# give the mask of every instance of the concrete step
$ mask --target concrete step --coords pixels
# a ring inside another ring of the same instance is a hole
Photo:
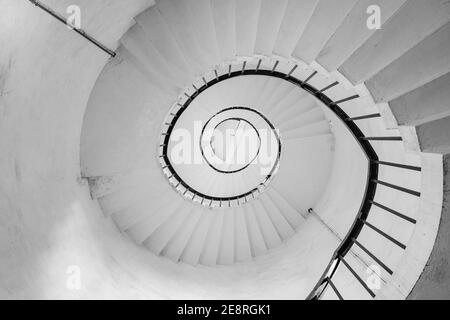
[[[248,262],[252,260],[252,253],[250,245],[248,230],[248,226],[245,217],[245,211],[242,206],[234,209],[234,215],[235,213],[234,220],[235,238],[234,242],[235,246],[234,250],[235,256],[235,262],[239,263],[240,262]]]
[[[288,2],[288,0],[261,0],[261,4],[259,12],[259,16],[256,40],[254,53],[269,56],[272,54],[279,30],[284,17]]]
[[[330,133],[330,125],[327,120],[323,120],[318,122],[305,126],[301,128],[297,128],[290,131],[285,132],[282,137],[284,141],[291,140],[296,140],[296,139],[312,137],[323,135]]]
[[[310,19],[319,0],[289,0],[277,37],[274,47],[273,52],[277,55],[289,58],[292,54]]]
[[[196,266],[199,262],[199,260],[203,250],[207,236],[213,222],[214,216],[210,211],[206,209],[202,209],[202,215],[199,220],[199,222],[196,226],[181,256],[181,260],[187,263]]]
[[[317,107],[307,112],[298,115],[283,123],[278,127],[283,135],[284,132],[288,132],[314,123],[325,120],[325,118],[322,108]]]
[[[390,64],[384,69],[366,82],[367,87],[373,96],[374,100],[378,103],[383,102],[387,102],[398,97],[403,94],[420,87],[450,72],[450,22],[449,22],[398,59]]]
[[[302,213],[297,210],[273,187],[269,187],[266,192],[272,201],[280,210],[287,220],[292,227],[296,230],[304,220]]]
[[[224,213],[222,230],[219,249],[218,258],[217,262],[222,265],[231,265],[234,263],[235,233],[234,221],[235,217],[233,208],[229,211]]]
[[[152,7],[140,14],[135,19],[139,25],[143,28],[149,39],[154,45],[162,56],[172,65],[174,66],[175,71],[178,71],[177,75],[184,83],[189,84],[194,74],[193,66],[189,64],[184,55],[182,50],[178,44],[164,18],[156,6],[152,6]]]
[[[447,117],[418,125],[416,128],[417,135],[420,146],[421,151],[424,152],[446,154],[450,154],[450,116]]]
[[[258,27],[259,13],[261,4],[261,0],[236,0],[236,54],[239,56],[252,56],[254,53],[256,38]]]
[[[141,244],[160,226],[166,221],[172,217],[181,207],[185,203],[181,199],[170,204],[152,212],[147,212],[146,217],[143,217],[137,221],[130,227],[126,229],[127,233],[133,238],[133,240],[139,244]],[[140,212],[146,212],[141,209]],[[145,208],[149,208],[148,206]]]
[[[368,18],[367,9],[374,5],[380,8],[381,18],[381,27],[387,21],[399,10],[406,0],[363,0],[356,3],[343,22],[326,44],[317,57],[316,61],[329,71],[333,71],[337,69],[364,43],[378,31],[367,27]]]
[[[284,215],[281,211],[267,194],[263,192],[260,196],[258,200],[261,202],[282,240],[284,241],[288,239],[294,235],[295,231],[294,226],[290,225],[289,221]]]
[[[217,41],[222,61],[229,61],[235,58],[236,52],[236,0],[211,0],[211,3],[214,21]]]
[[[410,0],[405,3],[390,20],[385,23],[382,29],[378,31],[356,51],[350,57],[339,69],[352,83],[357,84],[362,82],[372,77],[391,63],[402,56],[416,45],[448,22],[449,18],[450,8],[446,0],[433,0],[429,1],[415,0]],[[404,27],[408,24],[408,28]]]
[[[179,262],[181,256],[199,221],[202,215],[201,210],[192,210],[189,216],[179,229],[169,241],[164,249],[163,248],[162,254],[170,259],[175,262]]]
[[[450,73],[448,73],[436,79],[389,102],[390,109],[399,125],[417,125],[422,123],[440,119],[446,116],[450,115],[450,107],[448,103],[450,100]]]
[[[261,201],[253,201],[250,205],[252,206],[252,210],[257,220],[266,245],[267,249],[271,249],[278,246],[283,242],[268,214]]]
[[[187,220],[190,216],[190,214],[193,209],[190,204],[184,203],[186,204],[179,208],[171,218],[158,227],[144,242],[144,245],[152,251],[155,255],[160,255],[162,251],[185,223],[187,223]]]
[[[189,16],[191,24],[202,51],[204,54],[209,66],[211,68],[220,63],[220,54],[218,44],[216,37],[214,22],[211,4],[211,0],[183,0],[185,3],[185,7],[189,8],[190,12]]]
[[[345,18],[358,0],[344,0],[337,2],[324,0],[320,0],[316,7],[314,12],[310,19],[308,24],[305,29],[294,50],[293,56],[306,62],[309,63],[313,62],[324,46]]]
[[[265,241],[260,227],[258,221],[255,216],[255,214],[253,210],[253,206],[249,205],[244,207],[245,214],[245,218],[248,229],[248,235],[250,243],[251,252],[253,257],[266,253],[267,249]]]
[[[191,65],[193,70],[195,71],[195,75],[201,75],[205,69],[208,69],[208,60],[201,47],[201,42],[197,38],[194,27],[190,24],[191,18],[189,9],[183,1],[171,0],[157,0],[156,5],[164,19],[170,30],[172,35],[175,39],[180,48],[187,63]]]
[[[225,214],[229,214],[229,212],[225,212],[225,210],[221,210],[214,213],[213,221],[207,235],[203,249],[202,254],[201,252],[200,262],[205,265],[212,266],[216,265],[218,261],[219,252],[220,248],[224,219]]]

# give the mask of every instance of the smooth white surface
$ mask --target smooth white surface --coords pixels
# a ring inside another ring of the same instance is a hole
[[[313,215],[302,222],[302,229],[287,243],[279,246],[281,240],[269,217],[256,202],[245,210],[246,218],[257,222],[268,241],[266,246],[279,248],[256,260],[254,264],[212,268],[189,266],[162,259],[137,246],[124,234],[120,234],[110,218],[104,216],[96,202],[91,200],[87,184],[80,178],[79,145],[83,116],[90,92],[108,57],[96,48],[26,1],[1,0],[0,67],[2,77],[0,83],[0,147],[4,156],[0,159],[0,172],[2,179],[0,186],[0,296],[6,298],[243,298],[304,298],[315,284],[328,263],[332,252],[339,243],[339,239]],[[401,144],[384,145],[373,143],[385,160],[421,164],[425,174],[419,178],[385,172],[384,174],[421,191],[423,196],[414,203],[399,198],[392,192],[384,193],[389,204],[418,219],[419,225],[410,230],[394,220],[375,220],[385,226],[408,244],[407,252],[397,253],[390,243],[379,242],[373,236],[371,243],[396,270],[394,277],[383,279],[392,284],[379,298],[405,297],[410,291],[426,262],[434,242],[442,205],[441,159],[409,158]],[[83,7],[83,27],[113,49],[119,38],[132,23],[132,18],[153,2],[136,0],[131,3],[120,1],[54,1],[44,1],[60,12],[75,2]],[[195,264],[201,259],[201,246],[208,234],[208,227],[214,217],[204,208],[169,245],[167,251],[175,261],[181,256]],[[98,162],[83,169],[97,175],[120,173],[144,157],[137,157],[125,138],[118,142],[108,141],[102,150],[112,152],[104,159],[116,159],[108,164]],[[158,116],[142,113],[150,95],[155,96],[158,90],[151,91],[145,76],[136,70],[129,73],[141,80],[129,85],[130,94],[132,89],[148,91],[130,111],[143,115],[143,121],[150,121]],[[109,205],[123,210],[138,190],[119,184],[114,191],[123,194],[121,201],[111,201]],[[80,266],[82,290],[72,291],[67,288],[67,267]],[[355,281],[336,277],[336,283],[349,289],[347,297],[363,298],[367,295]],[[373,111],[376,107],[363,101],[344,104],[349,114],[361,115],[363,111]],[[382,59],[369,67],[375,70],[383,63],[388,63],[397,49],[389,40],[383,48],[390,48],[385,55],[375,51]],[[249,238],[255,250],[265,253],[258,230],[252,229]],[[366,134],[397,135],[376,125],[363,125]],[[151,136],[151,132],[140,132],[136,123],[125,117],[124,122],[132,134]],[[411,37],[399,46],[404,49],[422,39],[425,34],[411,32]],[[162,107],[175,98],[160,94],[154,107]],[[361,275],[364,270],[350,255],[349,260]],[[105,136],[119,128],[116,123],[110,127],[105,125]],[[116,152],[125,154],[130,150],[128,157],[110,157]],[[105,96],[96,97],[107,105],[112,102]],[[118,100],[123,108],[129,108],[127,100]],[[118,115],[109,114],[111,122],[117,121]],[[180,245],[187,245],[187,250],[180,252]],[[392,285],[399,286],[401,290],[392,290]],[[159,181],[154,175],[149,181]],[[127,226],[133,221],[123,220]],[[399,25],[406,24],[400,18]],[[122,181],[131,181],[126,176]]]

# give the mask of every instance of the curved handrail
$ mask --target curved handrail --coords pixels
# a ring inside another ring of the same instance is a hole
[[[244,69],[237,71],[232,71],[229,67],[229,71],[221,75],[215,72],[216,77],[209,81],[205,81],[204,85],[200,87],[194,87],[195,91],[192,95],[185,95],[189,97],[184,104],[180,105],[179,109],[173,116],[172,120],[167,125],[167,131],[162,134],[164,138],[162,146],[162,154],[160,155],[164,160],[166,167],[170,172],[171,177],[175,178],[185,189],[203,199],[217,201],[224,201],[241,199],[253,194],[256,189],[246,193],[232,197],[223,198],[217,197],[212,197],[197,191],[184,182],[171,165],[168,155],[168,147],[171,134],[177,121],[189,106],[202,92],[215,85],[229,79],[241,76],[250,75],[260,75],[278,78],[291,83],[299,87],[317,98],[331,110],[344,124],[358,142],[367,159],[371,159],[377,161],[378,157],[368,141],[359,138],[364,138],[364,135],[355,123],[349,120],[349,117],[337,104],[354,99],[359,98],[359,96],[354,96],[335,102],[330,99],[324,92],[327,88],[320,90],[306,83],[313,78],[317,73],[316,71],[309,77],[304,82],[292,76],[292,72],[287,74],[275,70],[278,65],[278,63],[270,70],[260,69],[260,62],[255,69]],[[371,188],[376,189],[376,183],[370,183],[370,181],[377,181],[378,166],[377,162],[371,162],[368,178],[368,185],[366,194],[369,194]],[[362,206],[362,212],[369,211]],[[361,217],[367,216],[367,213],[361,215]]]
[[[246,68],[246,62],[243,62],[242,70],[232,72],[231,63],[227,72],[221,75],[214,69],[215,77],[209,81],[203,78],[204,85],[200,87],[193,86],[196,91],[191,95],[184,94],[189,98],[173,116],[173,123],[169,124],[167,132],[163,133],[164,140],[162,156],[166,163],[171,163],[167,157],[167,149],[171,131],[175,122],[198,95],[209,88],[225,80],[241,76],[252,75],[259,75],[278,78],[292,83],[315,97],[331,110],[353,136],[364,154],[368,162],[368,168],[365,193],[354,221],[349,231],[333,254],[331,260],[317,284],[306,299],[319,299],[329,284],[341,300],[342,297],[331,280],[341,262],[347,267],[365,288],[373,298],[375,295],[343,259],[355,243],[361,247],[363,246],[356,241],[364,226],[368,226],[377,229],[367,222],[368,215],[373,205],[382,206],[374,201],[378,183],[388,185],[378,180],[379,166],[384,165],[412,170],[416,170],[420,168],[388,162],[380,161],[376,152],[370,142],[374,140],[379,141],[400,141],[402,137],[366,137],[356,123],[357,120],[377,118],[381,116],[380,114],[372,114],[353,118],[349,117],[339,105],[345,102],[359,98],[358,94],[336,101],[329,98],[324,92],[340,83],[335,82],[320,90],[307,83],[319,72],[315,71],[303,81],[293,76],[294,71],[299,65],[295,65],[289,73],[280,72],[276,70],[279,63],[278,59],[270,70],[260,68],[262,59],[260,59],[256,68]],[[206,195],[198,194],[182,181],[173,168],[169,168],[173,177],[177,178],[184,187],[200,197],[207,197]],[[368,251],[366,252],[392,275],[392,271]],[[243,198],[253,194],[254,190],[249,193],[226,199],[228,201]],[[401,188],[404,191],[420,196],[418,192]],[[395,240],[379,230],[381,234],[395,242]],[[223,201],[223,199],[211,197],[211,200]],[[394,189],[399,187],[389,185]],[[415,223],[412,218],[410,222]]]

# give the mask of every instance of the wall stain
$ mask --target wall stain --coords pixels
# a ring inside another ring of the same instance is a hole
[[[7,112],[7,106],[4,100],[6,100],[4,98],[11,92],[7,87],[7,83],[10,76],[11,70],[13,66],[13,59],[10,57],[7,64],[0,64],[0,115],[6,116]]]

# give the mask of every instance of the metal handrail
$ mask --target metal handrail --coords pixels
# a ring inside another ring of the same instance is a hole
[[[393,214],[415,225],[415,220],[374,201],[378,184],[419,197],[421,196],[420,192],[408,189],[378,180],[379,166],[388,166],[415,171],[421,171],[420,167],[388,162],[379,160],[377,154],[369,141],[401,141],[402,137],[366,137],[354,121],[381,117],[379,113],[350,118],[338,105],[360,97],[356,95],[337,101],[331,100],[324,92],[339,84],[338,80],[319,90],[307,83],[318,73],[315,71],[303,81],[291,76],[299,65],[295,65],[288,74],[276,71],[279,64],[278,59],[270,70],[261,69],[261,59],[255,69],[246,69],[248,62],[244,61],[241,71],[232,71],[231,63],[228,68],[228,72],[220,76],[214,69],[215,79],[208,82],[203,76],[204,85],[198,88],[194,85],[195,92],[191,95],[185,94],[188,99],[176,114],[171,114],[175,120],[179,118],[181,114],[197,96],[210,87],[225,80],[244,75],[261,75],[278,78],[290,82],[303,89],[318,99],[330,109],[352,134],[360,146],[368,161],[368,168],[366,190],[358,213],[349,231],[333,255],[331,260],[317,284],[309,295],[307,299],[319,299],[329,285],[336,294],[340,300],[344,299],[331,279],[342,262],[373,298],[376,294],[368,287],[345,260],[345,255],[349,252],[353,245],[357,245],[389,273],[391,276],[394,272],[356,240],[365,225],[371,228],[405,250],[406,246],[366,221],[373,205]],[[209,199],[211,207],[212,201],[227,201],[230,206],[230,201],[242,199],[247,203],[247,197],[255,197],[253,193],[261,191],[256,189],[241,195],[225,199],[202,194],[193,189],[180,178],[171,165],[167,155],[168,143],[174,122],[168,124],[168,131],[162,134],[165,143],[161,144],[164,153],[159,157],[164,159],[166,163],[162,168],[170,171],[169,179],[176,179],[177,183],[176,187],[183,185],[187,190],[183,193],[192,192],[192,201],[197,197],[201,199],[202,204]],[[83,30],[70,25],[65,17],[43,4],[37,0],[28,0],[33,4],[67,26],[100,49],[112,57],[116,57],[116,52],[108,48]]]
[[[49,7],[37,0],[29,0],[30,2],[50,15],[65,25],[71,28],[72,30],[80,35],[87,40],[92,43],[100,49],[105,52],[112,57],[116,57],[116,52],[108,48],[90,35],[82,29],[76,28],[70,24],[68,22],[66,18]]]
[[[389,166],[407,170],[420,171],[419,167],[381,161],[370,141],[402,141],[401,137],[366,137],[356,123],[358,120],[380,118],[380,114],[365,115],[353,118],[346,114],[339,105],[352,100],[358,99],[360,95],[354,95],[340,100],[334,101],[327,96],[326,91],[340,83],[336,81],[322,89],[318,89],[308,83],[319,73],[315,71],[303,81],[292,76],[299,65],[295,65],[288,74],[276,70],[280,61],[276,61],[270,70],[261,68],[261,59],[255,68],[246,68],[247,64],[237,71],[232,71],[231,64],[225,73],[221,75],[214,69],[214,79],[208,81],[203,77],[204,86],[195,87],[196,91],[191,95],[187,95],[188,99],[184,104],[179,104],[180,108],[173,116],[172,122],[163,135],[164,139],[162,156],[171,171],[171,175],[177,179],[184,187],[202,198],[202,202],[206,199],[222,203],[224,199],[211,197],[197,193],[184,183],[171,167],[167,154],[167,149],[171,131],[175,122],[198,95],[209,88],[223,81],[240,76],[253,75],[259,75],[278,78],[292,83],[315,97],[331,110],[344,125],[356,140],[367,160],[367,179],[365,192],[358,212],[350,229],[334,253],[324,273],[308,297],[308,299],[319,299],[329,285],[337,295],[339,299],[343,299],[332,279],[337,269],[341,263],[347,267],[373,298],[375,294],[367,286],[344,259],[354,244],[359,246],[373,258],[392,275],[391,270],[356,240],[361,232],[364,226],[372,226],[366,221],[373,205],[384,209],[414,224],[415,220],[407,217],[375,202],[374,200],[377,188],[379,184],[409,193],[420,197],[420,193],[407,189],[384,183],[378,180],[379,166]],[[255,189],[245,194],[226,199],[228,203],[233,200],[245,199],[249,196],[254,197]],[[384,236],[395,243],[399,241],[378,230]],[[403,244],[397,243],[406,248]]]

